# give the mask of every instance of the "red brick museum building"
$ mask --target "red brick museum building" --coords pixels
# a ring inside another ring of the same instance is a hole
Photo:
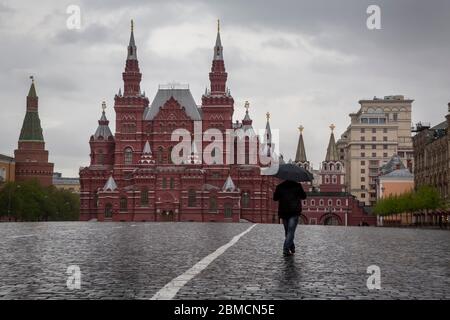
[[[104,109],[96,130],[90,138],[90,165],[80,169],[80,220],[117,221],[219,221],[238,222],[244,220],[260,223],[278,223],[277,204],[272,198],[276,185],[281,181],[276,178],[261,174],[261,165],[258,155],[269,153],[274,147],[268,115],[263,139],[257,138],[257,161],[250,161],[256,154],[248,145],[248,138],[244,137],[245,150],[243,156],[237,148],[239,137],[233,140],[231,150],[223,154],[226,159],[232,154],[233,162],[206,163],[196,149],[207,151],[210,141],[204,141],[199,145],[193,143],[186,161],[175,164],[171,155],[178,142],[171,139],[172,131],[180,128],[187,129],[195,142],[195,135],[203,135],[207,129],[216,129],[224,138],[218,142],[224,145],[229,130],[238,130],[249,136],[256,136],[247,105],[244,119],[233,121],[234,101],[226,84],[227,78],[219,29],[215,44],[211,70],[209,74],[210,84],[201,99],[201,106],[197,106],[188,86],[176,85],[159,86],[151,104],[140,88],[141,76],[132,26],[125,67],[122,77],[124,85],[115,96],[116,132],[112,134]],[[326,211],[314,221],[304,217],[303,223],[338,224],[358,225],[361,221],[350,218],[353,211],[362,214],[361,209],[345,211],[350,217],[344,218],[344,209],[355,205],[354,201],[348,202],[350,196],[339,189],[338,196],[342,198],[342,207],[336,212]],[[344,170],[330,166],[333,176],[339,176],[339,181],[326,180],[327,184],[335,183],[342,187]],[[335,194],[336,188],[323,186],[328,195],[326,201]],[[195,126],[201,123],[201,133],[196,132]],[[217,151],[213,149],[208,151],[215,156]],[[306,212],[310,212],[310,205],[306,205]],[[312,197],[320,196],[316,191]],[[244,161],[236,161],[241,156]],[[317,197],[317,206],[320,201]]]

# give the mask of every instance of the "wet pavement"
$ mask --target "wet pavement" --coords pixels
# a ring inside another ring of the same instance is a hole
[[[284,233],[281,225],[257,225],[180,289],[174,298],[182,299],[450,299],[450,231],[364,227],[299,226],[296,236],[297,252],[294,257],[282,257],[281,250]],[[65,223],[0,223],[0,299],[150,299],[168,283],[252,225],[247,223],[116,223],[69,222]],[[371,265],[379,266],[381,273],[381,289],[368,290],[366,282],[369,276],[366,268]],[[65,272],[70,265],[78,265],[81,271],[81,289],[69,289],[66,284],[69,275]]]

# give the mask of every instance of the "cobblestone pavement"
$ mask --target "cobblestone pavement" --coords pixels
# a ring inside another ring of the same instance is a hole
[[[297,252],[294,257],[282,257],[281,250],[284,235],[281,225],[257,225],[178,291],[176,299],[408,299],[450,299],[450,235],[449,231],[361,227],[299,226],[296,236]],[[72,222],[68,223],[0,223],[0,299],[149,299],[170,281],[248,228],[251,224],[201,223],[101,223]],[[66,285],[67,277],[66,270],[69,265],[78,265],[81,270],[81,290],[69,290]],[[381,290],[368,290],[366,284],[368,276],[366,268],[375,264],[381,268]]]

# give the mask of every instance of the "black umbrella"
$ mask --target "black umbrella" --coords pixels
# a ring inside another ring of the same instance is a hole
[[[289,164],[280,164],[278,170],[278,171],[274,176],[278,178],[283,180],[287,180],[299,182],[306,181],[312,181],[313,179],[313,174],[308,171],[302,167],[296,165],[291,163],[287,163]]]

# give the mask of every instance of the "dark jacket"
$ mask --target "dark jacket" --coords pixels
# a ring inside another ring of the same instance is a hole
[[[287,217],[301,214],[302,209],[301,200],[306,199],[306,194],[301,184],[296,182],[286,180],[278,185],[274,193],[273,200],[279,202],[278,209],[278,214],[280,218]]]

